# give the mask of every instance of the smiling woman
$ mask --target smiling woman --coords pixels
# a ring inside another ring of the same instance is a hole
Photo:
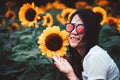
[[[68,33],[68,40],[70,45],[68,51],[70,54],[69,61],[68,61],[62,57],[61,57],[58,55],[54,55],[53,58],[55,62],[54,63],[57,68],[62,72],[65,74],[68,79],[69,80],[119,80],[119,70],[116,64],[113,60],[105,50],[101,48],[98,42],[99,38],[100,26],[101,26],[100,24],[103,18],[100,18],[103,16],[101,16],[97,13],[96,13],[89,9],[78,9],[72,14],[70,19],[71,19],[69,24],[65,25],[66,29],[66,30]],[[81,30],[81,25],[83,29],[84,28],[86,29]],[[98,68],[99,66],[99,70]]]

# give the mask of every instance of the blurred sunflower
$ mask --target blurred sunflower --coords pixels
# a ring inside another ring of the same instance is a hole
[[[93,8],[94,7],[88,4],[84,7],[87,9],[88,9],[92,10]]]
[[[107,24],[112,25],[116,25],[117,23],[117,19],[115,17],[109,16],[108,18],[107,16],[106,22]]]
[[[59,22],[64,25],[67,21],[68,20],[66,20],[59,14],[57,14],[56,17]]]
[[[45,11],[50,9],[53,8],[52,3],[48,2],[45,7],[45,9],[44,7]]]
[[[14,23],[16,22],[13,23],[10,25],[9,26],[7,29],[11,31],[13,31],[15,29],[20,30],[20,25],[19,27],[18,23]]]
[[[117,29],[120,33],[120,16],[118,16],[117,19]]]
[[[42,26],[46,26],[51,27],[53,24],[53,18],[51,14],[50,13],[46,13],[46,15],[42,17],[43,19],[43,21]]]
[[[104,7],[108,5],[109,3],[109,1],[107,0],[94,0],[94,3],[98,5],[99,6]]]
[[[47,27],[39,37],[38,43],[39,45],[40,50],[42,51],[42,55],[46,55],[50,58],[53,58],[51,57],[55,54],[61,55],[59,56],[64,56],[66,53],[67,47],[65,47],[69,45],[67,37],[67,32],[64,30],[60,31],[60,30],[59,26],[54,26],[52,27]]]
[[[71,15],[76,9],[68,8],[67,8],[63,10],[61,14],[61,16],[65,19],[69,19]]]
[[[102,7],[104,7],[108,5],[109,4],[108,0],[103,0],[99,1],[98,5]]]
[[[14,11],[10,9],[8,9],[5,15],[5,17],[8,19],[12,19],[13,21],[16,17],[16,15]]]
[[[75,8],[82,8],[86,6],[87,4],[87,2],[85,1],[77,1],[75,4]]]
[[[31,5],[29,3],[25,4],[22,4],[24,5],[20,8],[19,15],[19,20],[20,20],[22,25],[30,27],[31,26],[35,26],[33,25],[37,22],[38,18],[39,20],[40,18],[39,14],[43,12],[39,9],[39,8],[34,5],[34,1]]]
[[[58,0],[54,1],[52,5],[53,7],[54,8],[58,10],[62,10],[66,8],[68,8],[62,3],[59,2],[61,1],[56,1]]]
[[[93,7],[93,12],[97,13],[98,14],[102,15],[102,21],[99,23],[102,25],[106,22],[107,14],[105,10],[103,8],[99,7]]]
[[[70,21],[70,17],[72,14],[76,9],[68,8],[64,9],[61,13],[62,14],[57,14],[57,16],[56,17],[59,22],[64,25],[65,23]]]

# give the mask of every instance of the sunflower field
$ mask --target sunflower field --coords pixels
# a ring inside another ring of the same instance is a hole
[[[66,29],[64,27],[65,23],[69,22],[71,14],[77,9],[80,8],[85,8],[90,9],[97,13],[101,14],[103,18],[101,22],[101,28],[99,40],[99,45],[103,47],[104,49],[108,51],[109,55],[114,59],[120,70],[120,13],[119,9],[116,8],[120,1],[119,1],[115,3],[108,0],[94,0],[91,4],[87,1],[83,1],[77,0],[79,1],[74,2],[74,6],[68,5],[69,1],[68,3],[61,2],[60,0],[55,0],[51,2],[47,2],[46,4],[42,5],[33,0],[34,1],[31,1],[25,2],[18,6],[18,3],[11,0],[7,0],[9,1],[6,1],[4,7],[4,11],[0,10],[0,80],[67,80],[67,79],[63,73],[62,73],[54,66],[52,57],[55,53],[61,56],[68,55],[69,57],[69,53],[67,53],[67,47],[69,44],[67,40],[67,34],[64,29]],[[1,5],[1,9],[3,8]],[[112,7],[111,5],[113,3]]]

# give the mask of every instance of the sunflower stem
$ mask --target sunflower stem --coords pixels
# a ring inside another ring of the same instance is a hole
[[[32,34],[33,39],[36,35],[36,28],[34,28]]]
[[[50,62],[50,58],[49,60],[46,56],[45,59],[51,64],[53,64],[51,60]]]

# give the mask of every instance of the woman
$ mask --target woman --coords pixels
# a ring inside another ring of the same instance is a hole
[[[77,11],[72,14],[70,23],[67,23],[66,26],[66,31],[67,31],[69,35],[68,39],[70,44],[69,50],[70,54],[70,59],[69,61],[64,58],[57,55],[53,55],[54,63],[59,70],[64,73],[69,80],[119,80],[119,70],[115,63],[112,59],[107,53],[107,52],[102,49],[98,44],[99,35],[100,27],[100,23],[102,19],[100,15],[97,14],[90,10],[84,9],[78,9]]]

